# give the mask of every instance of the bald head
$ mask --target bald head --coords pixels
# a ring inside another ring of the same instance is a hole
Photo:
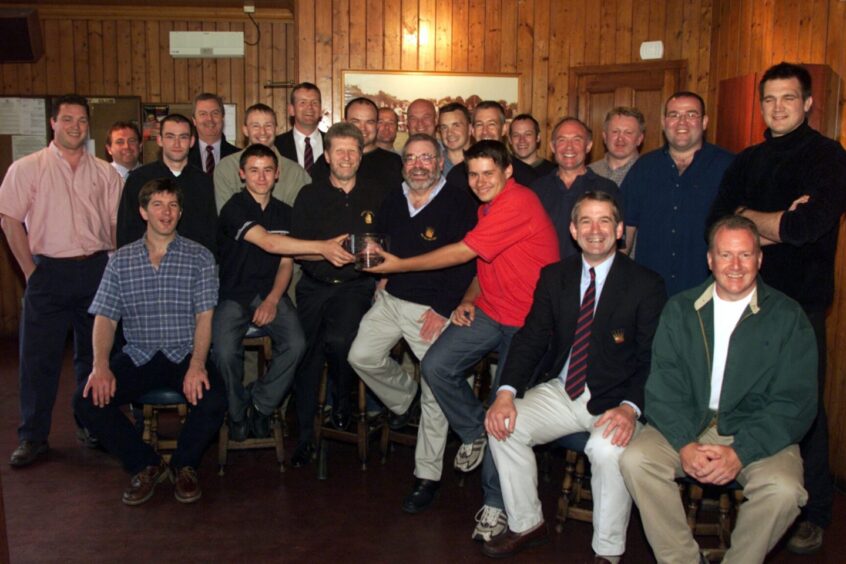
[[[435,136],[436,126],[436,110],[434,105],[431,101],[423,99],[417,99],[408,106],[406,120],[409,135],[420,133],[424,133],[431,136]]]

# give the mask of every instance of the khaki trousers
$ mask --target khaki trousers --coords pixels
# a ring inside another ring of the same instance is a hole
[[[449,427],[447,420],[425,381],[418,382],[406,370],[390,357],[390,351],[400,339],[404,339],[418,359],[422,359],[432,343],[424,341],[418,335],[423,324],[418,320],[430,307],[396,298],[384,290],[377,290],[374,304],[362,319],[356,338],[351,346],[348,358],[349,363],[365,383],[392,412],[402,414],[409,408],[418,390],[421,385],[421,415],[415,453],[415,476],[421,479],[440,480],[443,466],[443,459]]]
[[[699,562],[699,548],[687,524],[684,508],[674,479],[684,476],[678,453],[657,429],[649,425],[629,444],[620,460],[620,467],[627,487],[639,509],[646,535],[659,563],[695,564]],[[807,494],[803,487],[803,468],[798,446],[791,445],[772,456],[757,461],[744,467],[736,478],[743,487],[746,500],[741,506],[731,538],[731,547],[724,556],[723,563],[751,564],[763,562],[768,553],[799,514],[799,508],[807,502]],[[730,445],[734,438],[719,435],[715,427],[711,427],[699,437],[698,443]]]

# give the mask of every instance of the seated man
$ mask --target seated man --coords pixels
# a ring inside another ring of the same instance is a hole
[[[338,266],[355,259],[343,249],[340,242],[345,236],[329,241],[300,241],[287,236],[291,228],[291,207],[271,196],[279,174],[279,159],[272,145],[255,144],[240,152],[240,174],[246,188],[232,196],[222,209],[219,221],[218,243],[220,252],[220,301],[215,311],[213,323],[213,358],[226,385],[230,415],[229,426],[230,439],[244,441],[250,433],[255,439],[270,436],[270,417],[292,384],[296,368],[305,351],[305,338],[293,303],[285,293],[293,273],[293,261],[291,257],[280,258],[278,254],[320,254]],[[266,374],[247,391],[243,386],[244,352],[242,341],[251,323],[266,330],[273,343],[272,359]],[[215,175],[223,168],[218,165]]]
[[[532,296],[541,268],[558,260],[557,237],[553,226],[535,193],[512,179],[512,161],[503,142],[488,140],[478,142],[467,151],[465,161],[470,189],[482,203],[477,212],[478,224],[462,240],[421,255],[401,259],[385,252],[385,262],[370,272],[389,273],[437,270],[475,260],[477,273],[451,317],[451,324],[430,348],[422,361],[423,376],[452,427],[462,441],[454,462],[455,469],[470,472],[483,463],[484,506],[477,513],[477,524],[472,535],[475,540],[488,540],[507,529],[496,469],[485,448],[487,440],[484,425],[485,410],[465,380],[466,372],[491,351],[498,351],[500,362],[491,390],[498,389],[499,373],[506,358],[512,337],[522,325],[532,303]]]
[[[407,423],[417,405],[415,399],[420,389],[420,417],[415,454],[415,474],[417,482],[413,491],[403,502],[402,509],[410,513],[420,512],[431,504],[439,486],[449,425],[425,380],[419,384],[389,355],[391,350],[402,337],[418,359],[422,359],[430,346],[442,331],[474,275],[473,262],[436,271],[392,275],[377,293],[375,302],[362,320],[348,357],[351,365],[367,385],[393,413],[388,424],[399,429]],[[415,256],[460,241],[475,223],[476,206],[468,192],[446,182],[441,173],[444,157],[437,140],[426,134],[413,134],[403,149],[405,183],[387,197],[381,208],[375,231],[389,235],[392,250],[400,257]]]
[[[202,496],[195,472],[205,449],[220,427],[226,410],[226,399],[223,385],[214,366],[207,357],[211,340],[212,317],[218,290],[214,259],[209,250],[175,233],[182,209],[182,191],[172,178],[150,180],[140,190],[138,198],[141,216],[147,223],[147,231],[142,238],[119,249],[110,259],[89,312],[95,316],[93,336],[94,361],[92,371],[84,388],[77,391],[74,400],[75,414],[107,450],[119,457],[126,470],[133,475],[130,486],[123,494],[123,503],[138,506],[152,497],[156,485],[176,473],[175,498],[184,504],[196,501]],[[140,436],[120,408],[151,390],[164,387],[180,390],[192,406],[179,436],[177,448],[169,466]],[[126,343],[121,352],[109,360],[117,324],[121,319]]]
[[[625,482],[640,511],[646,534],[659,563],[705,561],[690,531],[674,479],[686,474],[704,484],[724,485],[736,480],[743,486],[746,500],[740,509],[724,562],[761,563],[807,502],[798,443],[815,418],[817,398],[816,370],[817,350],[813,330],[800,305],[757,278],[762,259],[759,233],[754,223],[740,216],[729,216],[716,222],[710,230],[707,260],[714,277],[698,287],[675,295],[665,307],[654,340],[652,367],[645,389],[645,414],[648,424],[626,450],[620,462]]]
[[[546,540],[547,531],[537,493],[537,468],[532,447],[572,433],[586,431],[591,434],[585,449],[592,466],[594,532],[592,545],[598,561],[616,564],[625,550],[626,531],[631,510],[631,500],[620,473],[617,461],[637,429],[643,403],[643,387],[649,372],[651,343],[666,296],[662,278],[615,250],[624,230],[619,209],[612,197],[604,192],[586,192],[575,202],[571,215],[570,231],[582,252],[543,269],[535,293],[532,308],[522,329],[514,336],[496,397],[485,418],[485,428],[494,440],[489,445],[498,471],[510,530],[486,543],[482,553],[494,557],[509,556],[526,547]],[[531,388],[522,399],[514,399],[526,390],[538,364],[550,348],[555,361],[547,381]]]

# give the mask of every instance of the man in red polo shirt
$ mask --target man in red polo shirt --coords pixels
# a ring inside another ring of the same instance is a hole
[[[460,241],[416,257],[401,259],[384,252],[385,262],[369,271],[377,274],[441,269],[476,259],[477,274],[451,317],[450,325],[428,351],[422,362],[423,375],[453,429],[463,439],[454,464],[457,469],[468,472],[483,464],[484,507],[477,513],[473,539],[486,541],[506,530],[507,522],[495,467],[489,454],[485,454],[487,440],[484,425],[485,409],[465,381],[467,371],[489,352],[496,350],[500,359],[492,390],[498,389],[499,369],[504,363],[512,337],[523,324],[532,303],[534,289],[542,267],[559,260],[557,236],[551,221],[534,192],[512,180],[511,160],[506,148],[500,141],[479,141],[465,153],[469,186],[482,204],[479,209],[477,226]]]

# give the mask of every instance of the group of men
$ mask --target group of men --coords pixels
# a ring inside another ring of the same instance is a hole
[[[187,504],[201,498],[195,469],[227,412],[230,438],[267,437],[271,415],[293,386],[300,432],[291,467],[312,462],[317,383],[326,365],[332,388],[331,424],[342,430],[350,425],[352,392],[358,376],[389,411],[388,425],[398,430],[419,417],[412,492],[401,503],[407,513],[426,511],[439,493],[449,428],[462,441],[452,465],[467,473],[481,466],[484,498],[472,535],[487,556],[505,557],[548,539],[537,490],[534,446],[582,432],[592,469],[595,561],[617,563],[624,553],[632,499],[640,510],[649,541],[659,562],[697,562],[703,558],[689,530],[674,479],[685,474],[704,484],[740,483],[746,495],[725,561],[760,562],[806,506],[789,548],[802,554],[816,551],[831,517],[832,485],[828,469],[826,416],[820,402],[825,370],[825,311],[833,296],[837,228],[846,204],[846,151],[806,125],[812,102],[809,73],[800,66],[782,63],[765,72],[759,88],[767,139],[737,156],[704,141],[708,120],[703,99],[693,92],[676,92],[665,102],[662,127],[666,145],[640,157],[646,122],[638,109],[620,106],[609,111],[602,130],[605,157],[588,165],[594,134],[580,119],[565,116],[550,131],[550,162],[540,157],[540,124],[527,113],[509,123],[499,103],[485,100],[474,108],[415,99],[406,110],[408,139],[398,152],[394,147],[399,115],[362,97],[346,104],[343,121],[321,133],[321,92],[310,82],[293,87],[288,108],[293,128],[277,137],[277,115],[259,103],[244,111],[244,151],[222,138],[223,104],[218,96],[203,93],[195,99],[193,120],[172,113],[159,124],[160,159],[139,166],[139,134],[133,123],[116,123],[105,142],[114,168],[86,153],[88,103],[77,95],[58,98],[51,119],[55,137],[49,147],[13,164],[0,188],[1,225],[27,281],[21,332],[21,426],[12,466],[26,466],[45,454],[67,327],[74,327],[75,413],[81,437],[117,455],[132,478],[123,503],[141,505],[170,477],[176,499]],[[143,441],[119,407],[162,385],[179,389],[192,406],[169,466]],[[243,337],[251,326],[263,329],[273,342],[273,357],[266,376],[245,387]],[[383,234],[391,242],[378,266],[357,269],[346,238],[369,232]],[[499,357],[488,401],[474,397],[467,372],[491,351]],[[419,382],[390,353],[401,338],[422,364]]]

